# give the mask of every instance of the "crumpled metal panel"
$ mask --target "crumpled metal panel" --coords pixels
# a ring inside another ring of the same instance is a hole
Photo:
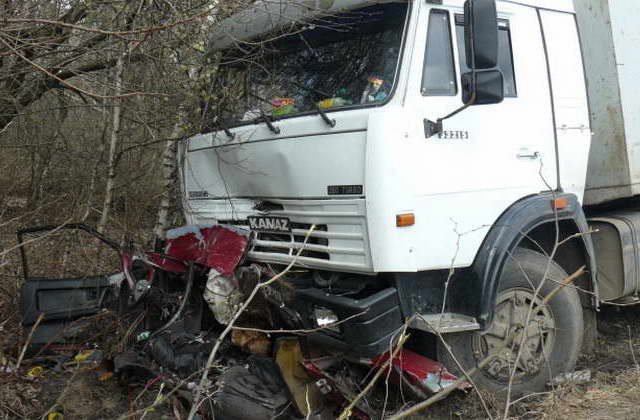
[[[197,263],[213,269],[225,276],[231,276],[244,257],[249,241],[247,235],[238,230],[217,225],[209,227],[200,227],[196,229],[185,229],[185,233],[176,237],[168,236],[165,255],[179,260]]]
[[[403,376],[425,393],[437,393],[453,384],[458,378],[447,370],[445,366],[440,363],[406,349],[401,349],[391,363],[394,372],[398,375]],[[387,352],[374,359],[374,366],[382,366],[390,357],[390,353]],[[464,383],[459,388],[464,389],[468,387],[468,384]]]

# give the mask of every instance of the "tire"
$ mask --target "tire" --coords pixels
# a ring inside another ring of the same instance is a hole
[[[567,273],[551,260],[547,277],[536,299],[535,288],[539,287],[549,263],[548,257],[528,249],[518,248],[504,266],[496,296],[496,306],[491,326],[482,332],[468,332],[443,335],[456,359],[466,372],[478,368],[471,377],[478,387],[499,397],[506,396],[515,359],[519,361],[511,387],[511,397],[517,397],[544,390],[547,383],[557,375],[574,369],[582,346],[584,329],[582,308],[578,293],[575,288],[569,287],[558,288],[558,283],[567,278]],[[438,346],[438,358],[448,369],[460,376],[462,372],[446,347],[440,342]],[[527,317],[529,321],[526,339],[522,334]],[[543,299],[555,290],[556,294],[544,305]],[[533,311],[529,310],[533,301]],[[522,350],[517,350],[523,342]]]

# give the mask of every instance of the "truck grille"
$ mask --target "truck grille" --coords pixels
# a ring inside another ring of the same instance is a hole
[[[254,208],[254,202],[238,201],[233,203],[235,214],[234,220],[219,220],[220,223],[225,223],[248,229],[247,217],[262,214],[276,217],[286,217],[291,221],[292,233],[278,233],[256,232],[248,255],[251,260],[262,262],[286,264],[290,263],[303,245],[304,239],[311,226],[315,224],[316,228],[309,238],[303,251],[296,261],[296,266],[325,270],[330,270],[360,273],[369,273],[373,271],[367,235],[365,213],[365,203],[363,199],[349,200],[277,200],[273,199],[269,201],[282,206],[275,207],[266,212],[257,212]]]
[[[256,242],[252,249],[253,252],[270,253],[276,253],[288,255],[297,255],[299,248],[303,243],[307,233],[311,228],[312,224],[292,223],[292,233],[288,234],[257,232],[255,238]],[[330,260],[330,255],[328,251],[329,239],[321,237],[310,236],[304,249],[300,255],[302,257],[312,258],[326,260]],[[316,225],[314,232],[327,232],[327,224],[323,225]]]

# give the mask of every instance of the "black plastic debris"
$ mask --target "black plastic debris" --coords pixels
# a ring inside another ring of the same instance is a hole
[[[228,420],[252,420],[275,419],[287,419],[293,417],[291,400],[285,383],[282,378],[278,367],[272,359],[264,357],[254,357],[249,358],[245,366],[235,366],[228,369],[219,376],[217,383],[219,389],[214,396],[214,414],[216,418]]]

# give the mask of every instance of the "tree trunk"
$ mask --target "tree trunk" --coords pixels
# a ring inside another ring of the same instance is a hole
[[[161,241],[166,238],[166,231],[169,226],[169,218],[172,199],[176,192],[177,176],[177,161],[178,141],[169,140],[166,144],[163,156],[163,179],[164,177],[163,193],[159,205],[156,225],[154,229],[155,242],[155,246],[158,247]],[[182,104],[179,108],[177,121],[173,128],[171,138],[174,139],[184,137],[184,121],[186,120],[188,112],[188,104]],[[200,69],[195,66],[191,66],[187,73],[190,80],[194,83],[198,78]]]
[[[116,98],[114,102],[112,124],[109,149],[108,164],[108,172],[104,198],[102,212],[97,228],[98,232],[104,232],[109,217],[110,209],[112,205],[116,174],[116,154],[118,145],[121,120],[121,111],[122,105],[121,100]],[[124,70],[124,55],[121,55],[116,62],[115,71],[115,89],[114,96],[120,96],[122,92],[122,82]]]
[[[166,236],[166,231],[169,225],[169,219],[172,197],[175,192],[177,168],[176,164],[178,143],[177,141],[171,140],[167,141],[163,155],[163,160],[162,164],[164,185],[163,186],[163,191],[159,205],[156,225],[154,229],[154,233],[157,246],[159,241],[164,240]],[[182,132],[180,121],[174,127],[171,138],[177,138]]]
[[[81,220],[84,224],[89,219],[93,205],[94,196],[96,189],[100,168],[104,158],[106,146],[106,140],[108,128],[108,103],[106,99],[102,99],[101,117],[102,131],[100,137],[100,144],[98,148],[98,154],[95,159],[90,180],[86,203],[86,206],[84,214]],[[108,77],[104,77],[103,83],[105,87],[103,96],[107,96]]]

